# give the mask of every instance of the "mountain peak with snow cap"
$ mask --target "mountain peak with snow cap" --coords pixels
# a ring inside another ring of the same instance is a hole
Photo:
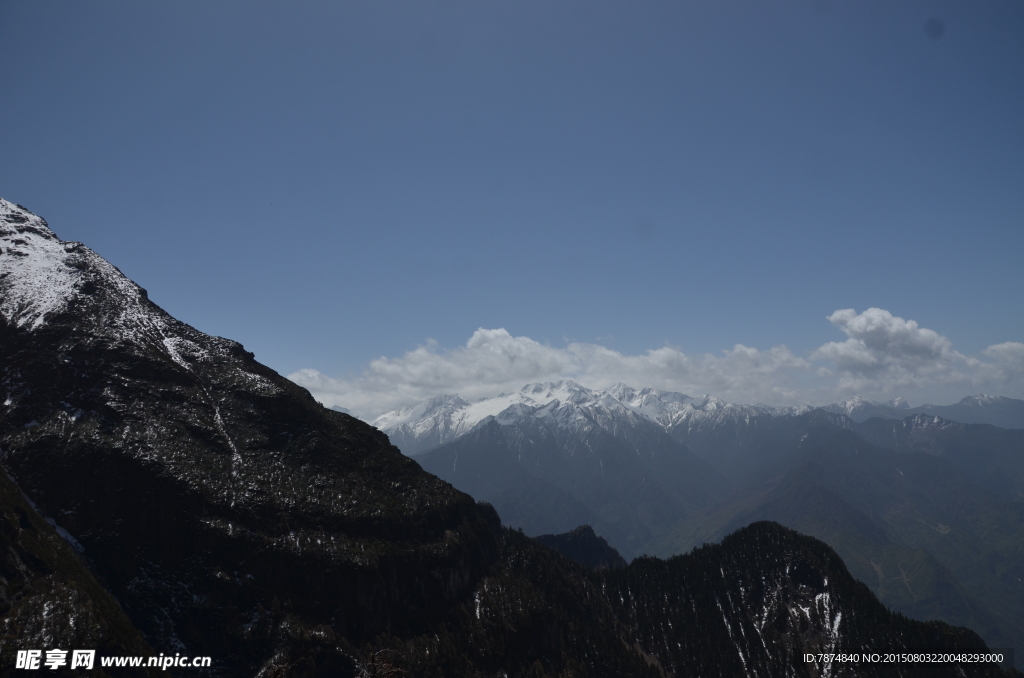
[[[183,369],[192,370],[196,363],[211,360],[211,353],[238,352],[242,347],[234,341],[204,335],[172,317],[150,301],[145,290],[122,274],[118,269],[82,243],[60,240],[45,220],[19,205],[0,199],[0,319],[15,327],[32,332],[40,332],[53,325],[91,333],[135,353],[156,350],[168,356]]]
[[[520,389],[519,393],[540,403],[546,403],[554,400],[577,403],[585,402],[593,398],[594,391],[569,378],[557,381],[527,384]]]
[[[48,226],[45,220],[23,207],[0,198],[0,285],[0,315],[17,326],[35,330],[45,324],[47,317],[64,310],[68,304],[80,291],[83,273],[75,267],[75,260],[81,256],[80,250],[88,250],[79,243],[61,241]]]

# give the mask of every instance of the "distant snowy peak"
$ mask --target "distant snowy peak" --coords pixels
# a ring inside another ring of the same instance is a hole
[[[958,404],[967,407],[982,407],[1005,404],[1013,402],[1013,399],[1000,396],[994,396],[983,394],[979,394],[972,396],[968,396],[962,399]]]
[[[798,414],[811,408],[773,407],[754,405],[738,405],[707,394],[695,398],[681,393],[645,388],[638,391],[618,384],[606,391],[618,399],[628,408],[670,431],[681,427],[691,431],[717,427],[725,422],[743,420],[756,416],[768,415],[773,416]]]
[[[835,411],[836,410],[848,416],[863,408],[882,406],[882,403],[872,400],[862,396],[855,396],[844,401],[826,406],[826,409]]]
[[[694,396],[651,388],[636,389],[621,383],[602,390],[590,389],[570,380],[529,384],[515,392],[471,402],[456,395],[438,396],[412,407],[382,415],[372,423],[390,436],[393,443],[408,454],[415,455],[459,438],[491,418],[503,427],[533,422],[571,432],[598,426],[610,432],[631,430],[651,422],[677,437],[710,432],[725,427],[749,427],[757,418],[797,416],[815,410],[862,422],[871,418],[900,419],[919,414],[912,426],[936,426],[935,415],[957,421],[976,421],[971,418],[950,416],[968,409],[984,414],[975,419],[986,424],[988,413],[1005,402],[1019,409],[1020,401],[982,395],[967,397],[956,406],[911,408],[905,398],[897,397],[882,403],[860,396],[821,407],[803,406],[773,407],[761,405],[738,405],[710,395]],[[1001,425],[1012,427],[1013,421]]]
[[[472,402],[455,395],[436,396],[412,407],[385,413],[371,423],[389,435],[393,443],[407,454],[414,455],[454,440],[472,430],[483,421],[492,416],[505,426],[522,417],[538,414],[549,416],[553,410],[541,413],[540,409],[552,404],[567,404],[578,408],[600,400],[600,394],[569,379],[560,382],[527,384],[518,391]]]
[[[391,411],[379,417],[372,423],[379,428],[389,428],[417,422],[427,419],[442,420],[450,417],[451,413],[469,405],[469,403],[457,395],[442,395],[433,397],[412,407]]]
[[[832,413],[845,415],[854,421],[861,422],[874,417],[889,418],[902,418],[910,414],[910,407],[908,402],[901,397],[897,397],[885,403],[881,403],[862,396],[854,396],[854,397],[841,402],[823,406],[819,409]]]

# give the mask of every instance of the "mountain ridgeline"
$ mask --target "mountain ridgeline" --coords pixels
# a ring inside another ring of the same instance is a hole
[[[212,656],[210,669],[181,669],[179,676],[508,676],[998,676],[1008,672],[988,664],[826,664],[803,661],[806,654],[901,649],[983,651],[983,639],[968,629],[909,620],[884,608],[826,544],[767,521],[749,525],[716,544],[665,560],[641,557],[626,567],[587,568],[517,531],[502,527],[496,511],[422,469],[369,424],[318,405],[307,392],[256,361],[239,343],[203,334],[166,314],[136,285],[83,244],[59,240],[42,219],[19,206],[0,200],[0,458],[7,475],[0,484],[0,674],[12,674],[16,649],[93,646],[102,654],[180,654]],[[641,526],[662,506],[693,516],[713,499],[707,486],[684,494],[664,480],[692,475],[717,484],[722,474],[661,429],[647,428],[624,438],[607,437],[595,428],[584,439],[614,460],[625,449],[644,453],[643,469],[608,487],[626,507],[630,488],[653,497],[629,518]],[[497,431],[507,445],[526,445]]]

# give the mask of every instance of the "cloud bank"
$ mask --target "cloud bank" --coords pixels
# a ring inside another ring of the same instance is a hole
[[[687,355],[679,348],[667,346],[630,356],[597,344],[575,342],[561,348],[544,345],[528,337],[515,337],[504,329],[478,329],[463,346],[446,350],[431,341],[396,358],[382,357],[371,362],[356,379],[333,379],[311,368],[289,374],[289,378],[308,389],[327,406],[340,406],[365,419],[442,394],[457,393],[470,400],[516,390],[526,383],[571,378],[595,389],[621,382],[697,395],[707,393],[739,403],[795,404],[800,403],[825,404],[856,394],[885,398],[900,394],[925,394],[953,388],[1019,397],[1024,393],[1024,343],[1007,342],[987,347],[977,359],[955,351],[949,338],[882,309],[871,308],[859,314],[853,309],[837,310],[826,319],[848,337],[845,341],[825,343],[803,358],[782,345],[763,350],[738,344],[717,354]]]

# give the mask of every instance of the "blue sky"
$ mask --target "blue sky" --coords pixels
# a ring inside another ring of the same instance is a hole
[[[791,2],[283,2],[67,3],[0,0],[1,195],[44,216],[61,238],[83,241],[149,290],[154,302],[203,331],[237,339],[282,374],[308,368],[335,384],[366,384],[375,358],[398,364],[422,350],[456,361],[480,327],[558,351],[577,344],[635,357],[668,347],[688,356],[726,356],[738,343],[765,353],[781,345],[799,361],[783,393],[683,380],[664,384],[722,390],[738,398],[815,399],[853,391],[947,401],[981,388],[1024,396],[1015,347],[996,360],[986,347],[1024,342],[1024,256],[1024,2],[795,1]],[[900,361],[905,379],[869,380],[871,359],[854,369],[822,346],[866,337],[852,328],[876,307],[949,343],[933,346],[963,379],[927,380],[935,365]],[[1006,367],[986,382],[970,360]],[[437,378],[436,388],[460,388],[464,380]],[[858,322],[834,313],[853,308]]]

